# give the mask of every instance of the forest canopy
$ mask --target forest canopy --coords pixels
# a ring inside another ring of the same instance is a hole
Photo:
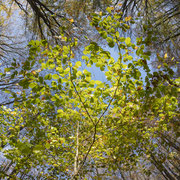
[[[0,179],[7,179],[133,179],[179,179],[179,90],[180,80],[178,72],[178,29],[178,1],[166,1],[167,4],[159,0],[155,1],[142,0],[138,2],[125,0],[112,2],[108,1],[62,1],[28,0],[24,1],[10,0],[0,3],[0,9],[2,18],[0,26],[0,55],[1,61],[0,84],[1,99],[0,104]],[[26,32],[24,42],[18,41],[16,36],[10,34],[11,17],[15,12],[19,13],[19,21],[26,23]],[[166,28],[172,26],[170,35]],[[163,9],[153,16],[158,10],[158,6]],[[10,33],[4,31],[4,29],[8,29]],[[154,9],[152,5],[157,5]]]

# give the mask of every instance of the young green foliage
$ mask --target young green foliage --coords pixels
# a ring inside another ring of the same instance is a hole
[[[105,50],[96,42],[92,42],[86,47],[82,58],[88,67],[95,66],[105,73],[105,82],[93,79],[91,72],[82,68],[82,61],[71,62],[74,56],[72,50],[77,44],[77,39],[67,39],[68,46],[61,46],[51,47],[44,41],[34,41],[30,42],[29,57],[22,67],[22,71],[18,72],[17,76],[23,76],[19,84],[24,91],[15,101],[13,109],[5,109],[5,107],[1,107],[0,112],[0,121],[3,125],[0,130],[2,132],[0,136],[1,144],[8,144],[10,148],[7,149],[1,148],[4,156],[12,162],[15,170],[11,177],[16,176],[19,172],[28,174],[33,169],[37,169],[39,173],[38,176],[47,179],[67,178],[88,177],[88,172],[94,171],[94,168],[103,168],[107,177],[111,175],[121,167],[122,172],[128,171],[136,167],[140,159],[157,153],[156,149],[158,133],[169,131],[171,127],[169,125],[177,115],[177,109],[178,103],[177,99],[178,91],[176,84],[172,79],[171,70],[167,67],[161,71],[157,72],[151,73],[147,62],[150,58],[150,54],[144,51],[144,47],[138,39],[135,45],[129,37],[121,37],[119,29],[126,31],[129,27],[126,23],[126,21],[120,20],[120,13],[111,14],[112,8],[108,8],[109,15],[101,14],[94,14],[91,24],[98,30],[101,37],[105,39],[107,44],[110,48],[117,47],[119,55],[118,59],[114,59],[109,51]],[[141,69],[144,71],[146,76],[144,81]],[[80,131],[77,137],[77,127]],[[74,168],[75,160],[77,166]],[[33,63],[36,60],[38,64]],[[2,177],[7,175],[3,173]]]

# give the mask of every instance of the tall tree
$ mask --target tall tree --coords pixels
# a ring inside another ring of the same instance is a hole
[[[180,2],[177,0],[150,0],[152,1],[146,0],[142,0],[138,1],[134,0],[117,0],[115,4],[121,3],[121,9],[125,17],[126,16],[130,15],[134,17],[134,18],[138,16],[141,17],[141,21],[139,21],[139,26],[138,30],[136,25],[137,33],[141,36],[146,37],[146,42],[150,49],[156,53],[163,56],[167,53],[166,61],[170,65],[175,65],[177,61],[178,63],[180,58],[179,51],[180,23],[179,25],[180,11]],[[163,64],[160,59],[155,59],[156,67]],[[177,72],[177,76],[179,76],[180,68],[178,64]]]
[[[72,47],[77,45],[77,40],[69,38],[66,46],[59,46],[51,47],[45,40],[41,41],[34,41],[30,42],[29,57],[22,66],[22,70],[17,72],[15,64],[9,69],[12,73],[15,72],[15,77],[21,76],[22,78],[18,85],[22,88],[21,96],[22,102],[18,102],[20,99],[12,94],[15,101],[13,108],[9,109],[2,107],[0,119],[2,125],[0,138],[4,155],[11,163],[10,163],[11,171],[3,170],[10,168],[2,167],[1,176],[10,178],[31,179],[35,178],[52,179],[74,179],[83,178],[92,179],[115,176],[124,179],[129,178],[133,179],[135,176],[133,172],[138,172],[140,167],[143,176],[149,177],[152,173],[149,168],[149,162],[165,179],[176,179],[179,175],[168,169],[166,160],[177,157],[173,155],[177,152],[171,150],[167,152],[158,148],[160,134],[165,134],[172,131],[171,123],[180,115],[177,111],[178,102],[177,98],[178,94],[177,81],[172,79],[173,75],[171,69],[167,66],[161,70],[151,73],[147,62],[150,58],[146,51],[140,39],[134,45],[129,37],[122,37],[119,33],[119,27],[124,31],[128,28],[127,24],[127,20],[119,22],[120,13],[112,14],[113,8],[107,8],[107,13],[103,14],[102,12],[95,14],[92,19],[91,25],[96,27],[102,37],[110,48],[117,46],[119,53],[119,57],[115,60],[109,52],[93,41],[85,48],[83,58],[89,68],[94,65],[104,73],[106,77],[106,81],[93,80],[91,73],[87,69],[83,69],[81,61],[72,62],[73,54]],[[143,80],[140,68],[144,69],[145,75],[145,80]],[[39,67],[35,66],[35,62],[39,62]],[[142,160],[144,163],[142,167],[139,165]],[[132,56],[135,52],[137,59]],[[4,149],[5,145],[9,147]]]

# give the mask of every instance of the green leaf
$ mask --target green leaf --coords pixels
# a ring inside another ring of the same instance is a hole
[[[120,36],[119,32],[117,31],[115,34],[118,39]]]
[[[33,89],[33,88],[37,86],[37,83],[33,82],[29,84],[29,87]]]
[[[44,63],[42,63],[41,66],[42,69],[46,69],[46,64]]]
[[[51,80],[52,79],[52,75],[50,74],[46,74],[48,75],[45,75],[44,79],[47,80]]]
[[[49,69],[54,69],[55,68],[55,64],[50,64],[49,67]]]
[[[65,112],[61,109],[59,109],[56,111],[60,114],[64,113]]]
[[[43,146],[41,145],[36,145],[33,149],[33,150],[34,153],[38,153],[42,151],[43,150]]]
[[[104,83],[98,80],[95,81],[95,82],[99,88],[104,88]]]
[[[80,72],[79,70],[76,74],[77,77],[81,76],[82,74],[81,70]]]
[[[75,65],[76,68],[79,68],[81,65],[81,61],[77,61]]]
[[[111,48],[115,46],[115,44],[112,38],[108,37],[106,39],[108,43],[109,47],[111,47]]]
[[[129,60],[132,60],[133,58],[133,57],[129,55],[125,57]]]
[[[119,40],[120,42],[124,42],[125,40],[125,38],[124,37],[120,37]]]
[[[131,45],[131,39],[132,38],[128,37],[125,39],[125,44],[126,42],[127,46]]]
[[[111,7],[107,7],[106,10],[107,12],[111,13],[111,9],[112,11]]]
[[[46,143],[45,146],[46,149],[50,149],[50,144],[48,143]]]
[[[10,72],[11,69],[9,68],[4,68],[5,73],[6,72]]]
[[[107,38],[107,32],[105,31],[101,31],[99,32],[101,36],[102,37],[105,39]]]
[[[59,79],[60,78],[58,74],[53,74],[52,77],[54,79]]]
[[[95,80],[91,80],[90,82],[90,86],[94,87],[95,83],[96,83]]]
[[[4,90],[4,92],[9,94],[10,93],[12,92],[8,90]]]
[[[83,73],[87,76],[91,76],[91,73],[85,69],[84,68]]]

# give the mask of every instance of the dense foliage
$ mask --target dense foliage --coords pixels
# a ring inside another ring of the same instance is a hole
[[[25,179],[76,179],[80,178],[87,179],[119,178],[124,179],[133,178],[132,172],[136,172],[139,176],[154,177],[152,173],[153,167],[158,170],[160,178],[178,179],[177,148],[172,148],[172,144],[169,144],[162,140],[167,133],[177,138],[176,124],[178,117],[178,91],[179,79],[173,79],[173,70],[165,63],[166,55],[160,59],[164,65],[152,73],[149,63],[151,53],[145,50],[145,41],[141,38],[137,38],[134,44],[130,37],[121,37],[119,31],[126,32],[130,24],[134,22],[130,16],[122,20],[120,11],[112,12],[114,8],[108,7],[106,13],[94,13],[90,24],[97,30],[109,48],[118,48],[118,58],[114,59],[109,51],[95,41],[91,41],[88,46],[84,47],[83,55],[80,60],[74,60],[74,50],[79,40],[73,37],[67,37],[62,33],[60,37],[66,45],[50,46],[46,40],[29,42],[29,56],[26,61],[20,64],[15,59],[10,68],[6,68],[4,73],[1,73],[1,78],[5,79],[10,76],[9,82],[13,82],[17,79],[20,79],[15,90],[5,92],[11,94],[14,104],[12,108],[0,107],[1,132],[0,139],[2,153],[6,159],[4,168],[2,163],[1,177]],[[89,69],[98,68],[104,75],[105,81],[94,79]],[[169,161],[174,163],[172,174],[167,165]],[[166,148],[161,150],[160,145]]]

